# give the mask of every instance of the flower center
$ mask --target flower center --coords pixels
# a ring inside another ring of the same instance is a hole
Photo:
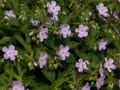
[[[13,90],[18,90],[18,88],[19,87],[15,86],[14,85]]]
[[[87,90],[86,87],[83,87],[82,90]]]
[[[103,13],[104,11],[104,9],[102,8],[98,10],[100,11],[98,12]]]
[[[104,44],[102,43],[100,43],[100,45],[102,48]]]
[[[40,32],[40,36],[44,36],[44,32]]]
[[[107,63],[107,66],[110,67],[110,63]]]
[[[84,33],[84,30],[83,29],[79,30],[82,32],[80,33]]]
[[[63,28],[62,31],[64,34],[66,31],[66,29]]]
[[[45,58],[40,57],[39,60],[40,61],[42,62],[44,59]]]
[[[64,55],[64,53],[65,53],[63,49],[62,51],[61,49],[60,54]]]
[[[8,50],[7,55],[10,56],[12,55],[12,51]]]

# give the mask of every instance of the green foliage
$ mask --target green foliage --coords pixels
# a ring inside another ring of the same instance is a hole
[[[105,63],[104,58],[106,57],[114,59],[114,63],[116,68],[111,74],[104,67],[105,77],[105,81],[104,85],[99,90],[119,90],[118,85],[118,80],[120,80],[119,74],[120,68],[120,25],[120,18],[116,19],[114,17],[111,13],[111,11],[120,10],[120,3],[116,0],[55,0],[57,5],[61,6],[61,10],[58,15],[59,21],[53,20],[53,24],[50,24],[49,18],[52,16],[47,10],[46,4],[52,0],[0,0],[0,58],[0,90],[9,90],[13,81],[21,81],[25,89],[36,90],[80,90],[80,87],[84,86],[88,82],[91,87],[91,90],[98,90],[95,86],[96,80],[100,77],[99,71],[100,67],[100,63]],[[18,52],[15,61],[10,61],[12,60],[3,58],[4,53],[2,50],[3,47],[7,47],[12,44]],[[63,61],[57,56],[56,52],[61,44],[69,46],[70,50],[70,56]],[[80,58],[89,62],[88,66],[89,70],[84,72],[78,72],[75,66],[76,61]],[[104,4],[108,9],[108,17],[105,17],[106,21],[99,17],[96,7],[100,2]],[[88,32],[88,36],[84,38],[79,38],[77,34],[75,33],[75,29],[79,27],[80,24],[82,24],[89,27]],[[60,35],[58,33],[61,24],[69,24],[72,34],[64,38]],[[49,29],[48,32],[48,38],[42,42],[36,37],[39,32],[41,27],[45,27]],[[38,62],[40,56],[40,52],[45,52],[48,56],[47,60],[47,64],[41,69]],[[102,51],[98,50],[98,42],[103,38],[108,42],[105,50]],[[16,18],[4,19],[5,13],[8,10],[13,10],[16,15]],[[40,21],[40,24],[37,26],[33,26],[30,21],[32,19],[36,19]],[[91,10],[92,14],[90,17],[88,14]],[[45,21],[49,23],[45,25]],[[118,18],[120,13],[118,11]]]

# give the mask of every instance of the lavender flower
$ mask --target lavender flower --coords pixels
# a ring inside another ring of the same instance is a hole
[[[5,11],[5,14],[4,19],[10,20],[8,19],[12,18],[16,18],[16,16],[12,10],[7,10],[9,11]]]
[[[120,0],[117,1],[120,2]]]
[[[103,39],[102,38],[98,44],[98,48],[101,52],[101,50],[106,50],[107,41],[106,41]]]
[[[66,46],[60,45],[59,48],[59,50],[55,53],[63,60],[67,59],[65,58],[68,57],[70,56],[69,50],[69,48],[66,44]]]
[[[104,83],[104,78],[102,78],[100,77],[96,82],[95,87],[96,85],[97,89],[100,89],[101,85],[102,87]]]
[[[41,52],[40,55],[38,62],[40,68],[44,68],[42,67],[45,66],[47,62],[46,58],[47,60],[47,54],[46,54],[43,52]]]
[[[112,63],[115,61],[111,58],[108,59],[106,56],[105,58],[104,61],[105,59],[104,67],[110,72],[112,72],[112,69],[115,69],[117,67]]]
[[[115,10],[117,11],[112,11],[110,12],[116,20],[117,19],[119,18],[118,15],[120,11],[118,10],[119,11]]]
[[[100,63],[100,68],[99,72],[101,77],[104,78],[105,78],[105,76],[102,63]]]
[[[48,11],[48,12],[53,14],[54,15],[58,15],[58,13],[60,10],[61,9],[60,6],[56,6],[56,1],[51,1],[51,3],[47,3]]]
[[[88,14],[90,18],[92,15],[92,11],[89,11]]]
[[[98,11],[99,15],[104,15],[102,16],[107,17],[108,15],[107,16],[108,9],[109,8],[105,7],[103,3],[99,3],[96,7],[96,8]]]
[[[88,35],[88,31],[87,33],[88,27],[83,25],[79,25],[79,28],[76,28],[75,31],[76,32],[78,33],[78,37],[83,38],[83,37],[87,37]]]
[[[68,34],[69,36],[71,34],[71,30],[68,29],[70,29],[70,25],[66,24],[68,25],[61,24],[60,29],[58,32],[60,32],[58,33],[64,37],[62,38],[66,38]]]
[[[57,15],[53,15],[52,20],[60,21],[59,20],[59,19]]]
[[[48,30],[48,28],[45,28],[41,27],[39,33],[37,35],[37,39],[38,37],[41,43],[44,39],[47,39],[48,35],[47,36]]]
[[[87,83],[79,90],[90,90],[90,86],[89,83]]]
[[[11,86],[10,90],[24,90],[24,86],[23,86],[21,81],[13,81]]]
[[[89,64],[89,62],[87,61],[83,61],[83,59],[81,57],[78,61],[78,63],[77,61],[75,65],[76,67],[77,69],[78,67],[78,72],[83,72],[85,69],[85,71],[88,70],[87,64]]]
[[[16,51],[14,45],[9,45],[8,49],[7,47],[3,47],[2,50],[5,54],[2,56],[6,59],[7,59],[11,58],[9,59],[13,61],[15,60],[15,56],[19,55],[18,54],[18,53],[17,49]]]
[[[31,22],[33,26],[37,26],[41,23],[40,22],[39,20],[35,20],[31,19],[30,22]]]

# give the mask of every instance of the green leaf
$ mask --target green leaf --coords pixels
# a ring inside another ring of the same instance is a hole
[[[0,40],[0,44],[4,44],[10,41],[11,39],[11,37],[7,37],[5,36]]]

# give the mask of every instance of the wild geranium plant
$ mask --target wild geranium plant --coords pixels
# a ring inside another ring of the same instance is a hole
[[[120,90],[120,0],[1,0],[0,3],[0,65],[0,90]]]

